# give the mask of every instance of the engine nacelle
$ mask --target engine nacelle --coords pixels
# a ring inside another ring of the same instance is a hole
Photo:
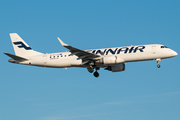
[[[107,56],[103,57],[100,61],[102,63],[106,65],[117,64],[124,63],[125,61],[123,59],[116,56]]]
[[[121,64],[116,65],[112,66],[108,66],[108,67],[104,69],[107,70],[114,72],[118,72],[126,70],[125,69],[125,64],[123,63]]]

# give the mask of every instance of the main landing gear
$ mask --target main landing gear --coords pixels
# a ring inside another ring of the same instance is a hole
[[[97,71],[98,70],[101,68],[96,68],[96,71],[95,70],[94,75],[95,77],[99,77],[99,73]]]
[[[97,70],[94,72],[94,69],[92,66],[90,66],[87,68],[90,73],[91,73],[95,72],[94,73],[93,75],[96,77],[99,77],[99,73],[96,71],[100,69],[101,68],[95,68]]]
[[[157,63],[157,67],[160,68],[160,65],[159,64],[161,60],[159,57],[157,60],[156,58]]]

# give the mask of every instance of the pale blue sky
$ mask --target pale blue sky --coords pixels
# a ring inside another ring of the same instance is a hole
[[[13,1],[8,1],[2,0],[0,3],[0,29],[1,43],[0,47],[1,55],[0,70],[1,74],[0,85],[0,119],[5,120],[98,120],[180,120],[180,80],[179,73],[180,63],[179,65],[180,57],[179,56],[161,61],[161,69],[156,68],[156,61],[138,62],[126,64],[126,71],[114,73],[101,69],[99,72],[101,76],[97,79],[85,69],[79,68],[58,69],[37,67],[20,65],[8,63],[9,58],[2,53],[5,52],[14,53],[10,39],[9,34],[14,32],[19,34],[34,50],[45,53],[59,52],[68,50],[62,47],[57,39],[58,36],[65,42],[73,46],[84,50],[89,49],[103,48],[134,45],[149,44],[163,44],[180,53],[180,6],[180,1],[176,0],[151,0],[147,1],[141,0],[88,0],[41,0],[37,1],[35,0],[27,1],[23,0]]]

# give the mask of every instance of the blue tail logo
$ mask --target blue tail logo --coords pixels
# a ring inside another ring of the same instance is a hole
[[[23,48],[27,50],[31,50],[31,47],[27,47],[23,42],[19,41],[20,42],[13,42],[13,44],[18,45],[20,45],[17,47],[22,48]]]

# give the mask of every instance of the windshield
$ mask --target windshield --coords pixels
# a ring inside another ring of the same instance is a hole
[[[161,48],[169,48],[166,46],[161,46]]]

